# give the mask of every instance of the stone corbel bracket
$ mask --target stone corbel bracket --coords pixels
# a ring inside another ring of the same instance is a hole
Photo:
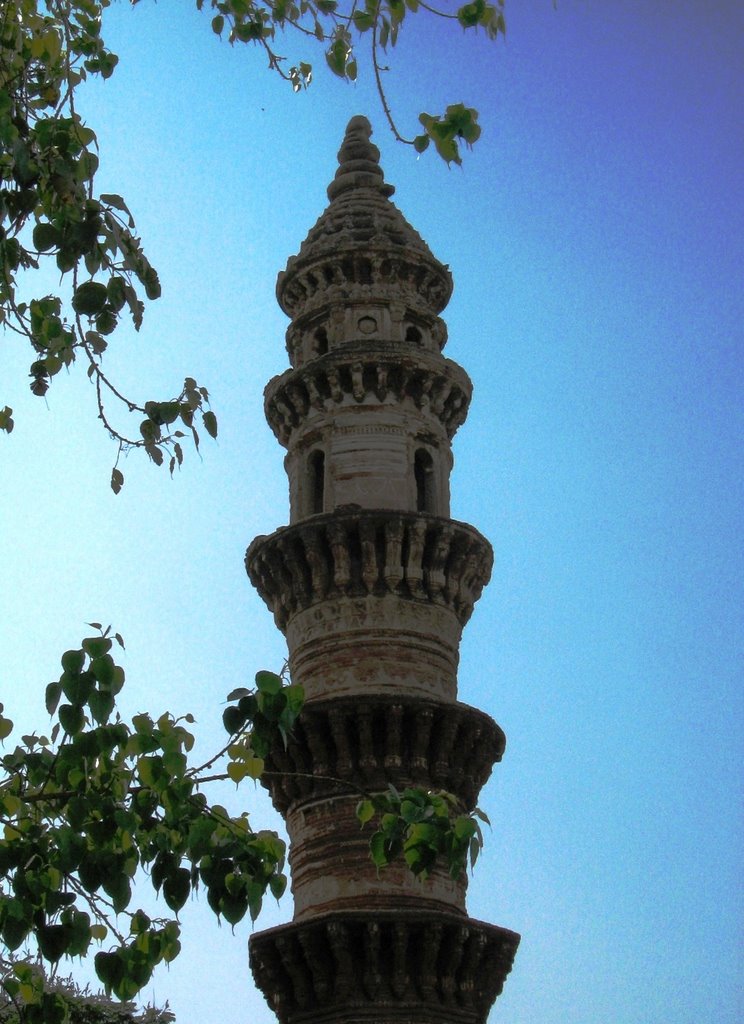
[[[277,296],[280,306],[292,318],[328,308],[340,299],[362,302],[384,297],[387,302],[401,301],[424,316],[438,313],[446,306],[452,293],[452,280],[449,269],[434,259],[419,237],[418,251],[410,245],[412,238],[405,238],[404,233],[413,231],[393,204],[375,205],[366,219],[377,218],[368,246],[360,253],[360,230],[345,230],[343,222],[351,219],[364,220],[366,211],[330,207],[323,216],[324,223],[311,231],[297,256],[289,258],[286,270],[278,275]],[[391,254],[390,239],[399,241],[399,251]]]
[[[360,786],[370,792],[385,790],[391,783],[399,788],[411,785],[453,792],[468,810],[472,810],[492,768],[503,756],[506,741],[503,731],[488,715],[467,705],[408,698],[404,703],[393,697],[376,695],[311,701],[305,705],[286,747],[278,741],[267,758],[262,784],[270,791],[275,808],[284,815],[293,804],[348,793],[359,795]]]
[[[477,530],[466,524],[426,514],[370,510],[343,512],[336,510],[256,538],[247,549],[245,563],[249,579],[274,615],[277,626],[283,631],[294,614],[332,597],[395,595],[402,599],[442,606],[450,610],[464,627],[492,572],[493,556],[490,544]]]
[[[391,344],[375,348],[364,344],[348,346],[312,361],[301,369],[288,371],[272,380],[265,390],[265,412],[267,420],[278,441],[285,447],[289,446],[293,432],[317,415],[324,415],[343,405],[379,404],[392,401],[401,404],[407,401],[439,422],[450,440],[466,419],[472,393],[472,383],[464,370],[452,361],[419,352],[412,354],[409,347]]]
[[[400,911],[337,912],[274,928],[251,937],[250,960],[254,978],[281,1024],[323,1024],[333,1021],[376,1024],[483,1024],[511,969],[520,937],[511,931],[445,912]]]

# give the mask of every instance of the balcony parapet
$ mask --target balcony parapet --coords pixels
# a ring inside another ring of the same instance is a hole
[[[317,1024],[335,1021],[386,1024],[483,1024],[511,969],[520,937],[513,932],[448,912],[396,910],[335,912],[257,933],[250,940],[250,964],[257,984],[282,1024]]]
[[[265,391],[265,412],[267,420],[278,441],[285,447],[289,446],[292,433],[314,415],[323,415],[339,407],[375,403],[410,401],[417,410],[438,420],[450,440],[465,420],[472,395],[472,384],[467,374],[454,361],[411,350],[411,346],[392,343],[374,346],[364,342],[342,347],[295,370],[289,370],[270,381]]]
[[[454,793],[469,811],[475,806],[480,791],[490,775],[492,766],[501,760],[506,744],[504,732],[487,714],[465,704],[408,698],[403,702],[396,698],[377,695],[311,701],[305,705],[286,747],[278,742],[268,755],[262,784],[270,791],[275,808],[284,815],[292,805],[347,793],[358,794],[360,786],[368,791],[385,790],[390,783],[399,788],[417,784]]]
[[[277,626],[284,632],[290,619],[299,612],[330,598],[394,595],[402,600],[432,604],[450,610],[463,627],[491,574],[493,555],[489,542],[472,526],[432,515],[383,510],[335,511],[279,529],[269,536],[256,537],[247,550],[245,564],[251,582],[274,615]]]

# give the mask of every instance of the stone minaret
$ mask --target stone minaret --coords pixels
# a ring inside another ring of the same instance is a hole
[[[369,857],[369,830],[361,831],[354,812],[360,793],[410,785],[449,790],[470,810],[505,745],[504,733],[486,714],[456,701],[459,637],[492,570],[491,546],[474,528],[449,518],[449,477],[452,467],[451,438],[465,419],[471,394],[471,381],[459,366],[441,355],[448,333],[439,315],[451,296],[452,277],[389,199],[395,189],[385,182],[367,119],[355,116],[348,125],[326,209],[278,280],[277,301],[291,319],[286,344],[292,368],[270,381],[265,393],[266,418],[286,453],[291,524],[252,542],[245,557],[248,574],[287,639],[292,680],[305,688],[306,703],[288,747],[272,751],[266,784],[289,829],[294,921],[252,936],[250,962],[257,983],[282,1024],[471,1024],[484,1022],[512,964],[519,936],[466,916],[466,876],[453,881],[444,869],[419,883],[402,862],[377,873]]]

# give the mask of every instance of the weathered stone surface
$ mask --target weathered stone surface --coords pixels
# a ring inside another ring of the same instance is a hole
[[[296,805],[285,815],[290,842],[289,862],[291,871],[295,921],[335,910],[378,909],[445,910],[465,915],[466,872],[453,880],[443,865],[436,866],[425,882],[415,879],[402,858],[379,872],[371,861],[369,845],[372,828],[361,829],[355,815],[355,807],[361,795],[357,794],[307,801]],[[333,872],[328,871],[328,864],[333,864]]]
[[[442,429],[449,440],[465,420],[472,393],[472,385],[466,373],[453,361],[429,355],[416,346],[400,342],[383,346],[366,340],[349,345],[339,351],[326,354],[299,370],[288,370],[271,381],[265,391],[265,408],[267,420],[280,443],[286,447],[302,440],[302,433],[335,416],[343,407],[368,406],[384,414],[383,405],[403,405],[422,414],[422,422],[430,431]]]
[[[275,928],[253,936],[250,942],[250,963],[257,983],[282,1024],[446,1024],[483,1024],[511,969],[519,938],[515,933],[453,914],[403,908],[389,912],[374,911],[338,912]]]
[[[339,153],[339,169],[328,191],[330,204],[277,281],[277,299],[291,318],[286,344],[292,368],[270,382],[264,395],[267,419],[286,452],[291,525],[254,540],[245,557],[249,576],[287,638],[292,679],[305,688],[306,704],[286,747],[278,742],[270,752],[262,780],[287,822],[295,922],[252,937],[251,964],[256,980],[282,1024],[482,1024],[511,967],[519,936],[469,919],[465,913],[466,875],[453,879],[438,865],[424,883],[415,880],[401,860],[378,873],[353,810],[361,794],[414,786],[451,791],[463,810],[473,809],[480,789],[505,748],[504,734],[489,717],[456,701],[460,636],[492,571],[490,544],[473,528],[448,518],[452,436],[466,418],[472,387],[464,370],[441,355],[448,333],[439,315],[451,295],[452,277],[391,202],[366,118],[353,118]]]
[[[283,528],[268,537],[257,537],[249,547],[245,558],[248,575],[283,631],[292,617],[300,611],[333,598],[377,597],[396,596],[403,600],[449,609],[463,626],[490,577],[493,561],[491,546],[472,526],[429,515],[382,510],[337,511]]]
[[[385,309],[395,302],[405,304],[414,319],[418,315],[426,318],[439,313],[446,305],[453,290],[450,271],[434,257],[426,244],[390,200],[393,188],[385,183],[379,163],[379,151],[369,140],[372,130],[364,117],[351,121],[339,155],[340,166],[335,180],[328,189],[330,204],[309,233],[298,254],[289,260],[285,271],[278,276],[277,297],[282,309],[293,318],[318,312],[322,315],[341,309],[347,314],[360,302]]]
[[[368,791],[383,791],[391,784],[401,789],[411,785],[453,792],[467,809],[473,808],[494,764],[501,760],[506,744],[504,733],[488,715],[467,705],[413,698],[396,695],[368,697],[358,693],[351,697],[311,701],[305,705],[286,747],[278,742],[268,756],[262,783],[269,789],[275,807],[284,815],[292,806],[349,793],[357,794],[360,787]]]

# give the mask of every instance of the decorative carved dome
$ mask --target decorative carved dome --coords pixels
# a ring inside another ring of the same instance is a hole
[[[338,155],[339,167],[327,191],[330,203],[302,244],[298,255],[290,257],[285,271],[278,275],[277,298],[281,307],[293,319],[330,302],[380,298],[389,301],[394,296],[435,316],[445,307],[452,293],[452,279],[448,268],[436,259],[424,241],[390,200],[395,188],[386,182],[379,161],[379,149],[370,141],[371,127],[365,116],[355,116],[350,121]]]

